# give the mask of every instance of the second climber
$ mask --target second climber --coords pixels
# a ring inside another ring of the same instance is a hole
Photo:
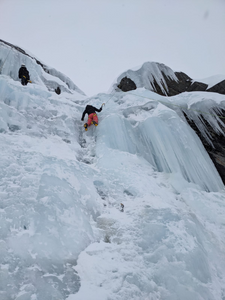
[[[24,86],[25,84],[26,86],[29,81],[30,83],[30,77],[29,72],[24,64],[22,64],[20,70],[19,68],[18,76],[21,80],[21,84]]]

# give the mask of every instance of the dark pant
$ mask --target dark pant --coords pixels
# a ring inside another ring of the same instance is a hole
[[[21,84],[24,86],[25,85],[27,85],[28,81],[26,77],[22,76],[21,80]]]

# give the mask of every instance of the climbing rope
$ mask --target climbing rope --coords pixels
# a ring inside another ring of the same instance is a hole
[[[106,102],[106,103],[103,104],[105,105],[111,100],[114,95],[115,95],[116,91],[112,94],[112,95]]]

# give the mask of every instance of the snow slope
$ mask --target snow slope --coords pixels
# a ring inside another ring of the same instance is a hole
[[[224,223],[225,205],[224,186],[214,166],[196,134],[188,125],[183,117],[182,110],[208,135],[199,116],[199,106],[216,129],[220,131],[222,125],[213,112],[224,107],[224,96],[211,93],[185,93],[175,97],[163,97],[144,89],[140,89],[126,93],[100,94],[90,99],[73,90],[65,91],[59,95],[49,90],[40,82],[24,87],[17,81],[5,74],[0,76],[0,141],[1,149],[0,172],[0,299],[35,300],[63,299],[74,300],[115,300],[136,299],[140,300],[212,299],[216,300],[225,298],[225,227]],[[99,107],[104,101],[105,107],[99,115],[99,126],[90,128],[86,133],[80,118],[87,103]],[[121,202],[125,206],[122,212]]]
[[[2,40],[0,40],[0,74],[9,76],[16,81],[21,81],[18,77],[18,71],[22,64],[25,64],[30,74],[30,80],[34,83],[41,85],[46,88],[50,91],[54,91],[58,87],[63,91],[70,93],[76,92],[80,94],[85,95],[69,78],[60,72],[53,68],[46,65],[42,62],[34,57],[32,54],[25,51],[17,46],[13,45]]]

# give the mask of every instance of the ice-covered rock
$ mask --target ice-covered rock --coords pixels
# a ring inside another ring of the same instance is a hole
[[[133,90],[135,85],[139,88],[143,87],[151,91],[153,91],[161,95],[166,95],[171,96],[179,94],[183,92],[202,91],[216,92],[221,94],[225,94],[225,76],[215,76],[210,79],[206,79],[201,82],[200,80],[192,80],[189,76],[182,72],[178,72],[174,71],[170,68],[162,63],[152,62],[146,62],[140,68],[130,69],[123,73],[117,78],[117,82],[113,85],[113,89],[117,90],[118,88],[125,91]],[[133,83],[132,85],[126,84],[130,79]]]

